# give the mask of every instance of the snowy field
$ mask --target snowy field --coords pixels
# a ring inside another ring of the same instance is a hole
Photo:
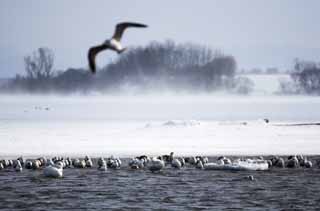
[[[320,154],[320,126],[315,125],[293,126],[285,125],[295,123],[314,123],[320,121],[320,97],[306,97],[262,96],[258,95],[245,97],[237,96],[214,95],[188,96],[160,95],[162,96],[79,96],[75,97],[39,96],[0,96],[0,151],[1,157],[7,156],[66,155],[72,156],[88,154],[92,156],[105,155],[130,156],[142,154],[155,155],[173,151],[178,155],[200,154],[205,155],[243,155],[278,154]],[[266,124],[263,119],[268,118],[271,122]]]

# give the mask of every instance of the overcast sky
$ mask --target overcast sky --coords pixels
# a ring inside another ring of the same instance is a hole
[[[146,29],[131,29],[126,32],[122,43],[127,46],[144,45],[154,40],[159,41],[171,39],[177,42],[193,42],[207,45],[211,47],[221,49],[224,53],[234,55],[238,63],[238,68],[269,67],[278,67],[285,70],[292,66],[293,59],[297,57],[309,60],[320,61],[320,29],[319,25],[320,15],[320,1],[316,0],[303,1],[299,0],[223,0],[183,1],[163,0],[159,1],[141,0],[114,1],[98,0],[56,0],[52,1],[34,0],[21,1],[17,0],[0,0],[0,77],[10,77],[18,73],[24,73],[23,57],[39,47],[46,46],[54,50],[55,56],[55,69],[61,70],[71,67],[87,67],[87,51],[90,46],[100,43],[113,34],[114,26],[119,21],[133,21],[147,23],[150,27]],[[97,64],[101,67],[105,65],[116,56],[113,52],[105,52],[98,56]]]

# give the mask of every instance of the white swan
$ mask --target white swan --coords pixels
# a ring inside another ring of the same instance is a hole
[[[196,168],[199,169],[203,169],[204,168],[203,163],[201,160],[198,160],[196,164]]]
[[[17,162],[15,166],[15,170],[18,172],[21,172],[22,170],[22,166],[19,160],[17,160]]]
[[[129,162],[128,164],[131,169],[143,169],[144,167],[144,163],[145,163],[144,159],[140,159],[142,160],[136,158],[132,158]]]
[[[86,162],[83,160],[80,161],[79,159],[75,159],[74,161],[73,159],[73,166],[76,168],[85,168],[86,166]]]
[[[187,163],[189,163],[191,165],[196,165],[197,161],[196,157],[192,156],[190,157],[189,157],[185,159]]]
[[[50,165],[44,168],[43,173],[45,177],[59,178],[63,176],[63,164],[60,162],[58,162],[58,163],[52,166],[53,165]]]
[[[91,159],[89,159],[85,161],[86,165],[87,168],[91,168],[93,165],[93,163]]]
[[[171,165],[173,168],[180,169],[182,166],[182,164],[179,159],[176,158],[172,160]]]
[[[312,164],[313,166],[312,162],[307,160],[306,162],[305,160],[305,165],[303,165],[307,168],[312,168]]]
[[[121,167],[121,163],[122,163],[120,159],[118,158],[114,158],[112,155],[109,159],[108,157],[107,164],[107,166],[110,168],[115,169],[119,169]]]
[[[299,167],[299,162],[296,156],[290,156],[289,155],[288,160],[286,163],[286,167],[289,168],[295,168]]]
[[[106,162],[103,158],[99,158],[98,161],[98,170],[102,171],[106,171],[107,170],[107,166]]]
[[[96,55],[101,51],[108,49],[110,49],[116,51],[117,53],[121,53],[127,49],[122,47],[120,41],[125,30],[129,27],[136,27],[143,28],[147,27],[147,25],[138,23],[128,22],[124,22],[116,25],[116,28],[114,34],[112,38],[107,40],[103,43],[100,45],[94,46],[89,49],[88,54],[89,66],[91,70],[92,73],[95,73],[96,69],[95,60]]]
[[[148,164],[148,169],[153,172],[162,170],[165,166],[165,165],[164,161],[163,161],[159,159],[154,157],[155,158],[152,158],[150,162]]]

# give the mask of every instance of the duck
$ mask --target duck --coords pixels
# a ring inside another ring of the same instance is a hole
[[[90,69],[93,74],[97,71],[96,70],[95,58],[98,53],[107,49],[113,50],[119,54],[120,54],[126,50],[126,48],[123,48],[120,42],[124,32],[127,28],[131,27],[144,28],[148,27],[147,25],[139,23],[131,22],[121,22],[116,25],[114,34],[113,35],[111,39],[109,39],[105,40],[102,44],[95,46],[91,47],[88,52],[88,57],[89,65]]]
[[[57,164],[53,165],[48,165],[48,166],[44,168],[43,173],[45,177],[59,178],[63,177],[63,166],[62,162],[58,162]]]

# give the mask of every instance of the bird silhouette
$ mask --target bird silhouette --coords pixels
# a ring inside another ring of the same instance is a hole
[[[114,34],[111,39],[107,39],[106,41],[99,45],[91,47],[88,52],[88,56],[89,66],[92,73],[96,73],[96,68],[95,59],[97,54],[102,51],[108,49],[115,51],[119,54],[125,51],[126,49],[127,48],[123,48],[120,42],[121,39],[125,30],[130,27],[144,28],[148,27],[147,25],[139,23],[129,22],[121,22],[123,23],[119,23],[116,25]]]

